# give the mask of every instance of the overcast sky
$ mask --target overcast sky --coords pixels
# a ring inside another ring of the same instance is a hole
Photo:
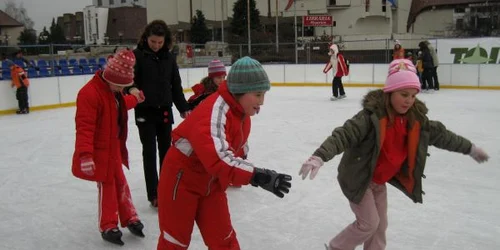
[[[83,11],[83,8],[87,6],[92,4],[92,0],[13,0],[17,4],[22,3],[24,7],[27,11],[28,15],[35,23],[34,29],[36,29],[38,33],[42,31],[44,26],[46,26],[48,30],[50,26],[52,19],[58,17],[56,16],[61,16],[65,13],[74,13],[78,11]],[[4,10],[6,0],[0,0],[1,5],[1,9]]]

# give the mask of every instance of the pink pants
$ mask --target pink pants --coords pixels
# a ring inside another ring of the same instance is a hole
[[[113,172],[113,177],[110,181],[102,182],[98,182],[97,184],[99,192],[98,202],[99,216],[99,230],[102,232],[108,229],[116,228],[119,220],[122,227],[126,227],[129,222],[139,220],[136,210],[133,204],[129,187],[121,166]]]
[[[388,225],[387,210],[387,192],[386,185],[379,185],[371,182],[360,203],[356,204],[350,201],[350,206],[356,217],[356,220],[331,240],[329,244],[330,249],[335,250],[354,250],[359,245],[364,244],[364,250],[383,250],[386,246],[386,230]]]

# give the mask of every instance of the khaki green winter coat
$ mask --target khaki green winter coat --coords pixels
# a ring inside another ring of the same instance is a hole
[[[338,167],[338,181],[345,196],[351,201],[358,204],[363,197],[371,181],[383,142],[387,125],[389,120],[384,104],[384,94],[382,90],[373,90],[366,95],[362,103],[363,109],[352,118],[346,121],[344,125],[335,129],[332,133],[313,154],[319,157],[325,162],[331,160],[335,155],[345,152]],[[407,117],[414,117],[415,123],[408,122],[408,157],[397,175],[388,182],[400,190],[415,202],[422,203],[422,178],[425,178],[424,171],[429,145],[455,152],[459,152],[465,154],[469,153],[472,145],[470,141],[448,130],[441,122],[428,120],[426,115],[428,110],[424,103],[417,99],[408,112]]]

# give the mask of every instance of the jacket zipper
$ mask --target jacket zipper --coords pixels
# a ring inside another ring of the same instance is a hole
[[[180,184],[180,180],[183,174],[183,170],[182,169],[177,173],[176,178],[177,180],[176,181],[173,192],[173,200],[176,200],[177,193],[179,182]]]

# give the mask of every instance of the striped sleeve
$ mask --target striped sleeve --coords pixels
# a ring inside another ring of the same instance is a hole
[[[252,163],[234,155],[233,149],[229,143],[231,138],[227,138],[228,134],[226,130],[227,119],[230,111],[229,106],[222,97],[217,97],[210,113],[209,124],[204,129],[208,127],[209,131],[199,131],[202,133],[196,133],[196,137],[191,142],[194,150],[209,173],[218,177],[221,184],[226,185],[229,183],[236,185],[245,185],[249,183],[254,171],[254,167]]]

